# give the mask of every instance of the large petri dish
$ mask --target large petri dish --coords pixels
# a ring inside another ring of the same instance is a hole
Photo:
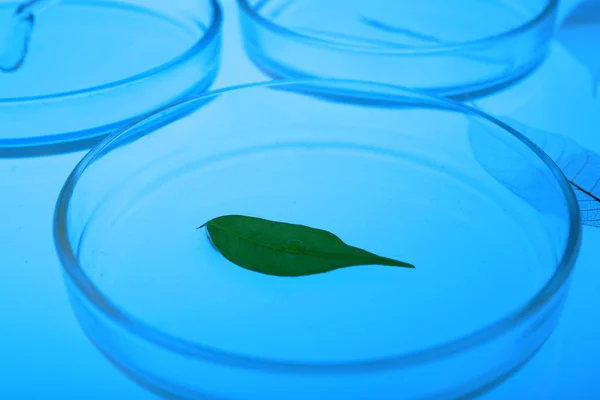
[[[213,92],[172,105],[107,138],[84,157],[68,178],[57,202],[54,224],[55,240],[73,310],[86,334],[106,357],[136,382],[167,398],[303,399],[361,398],[384,399],[460,398],[484,393],[510,377],[544,345],[559,317],[579,247],[581,225],[578,205],[568,182],[548,157],[518,132],[474,109],[443,99],[379,84],[331,80],[270,82]],[[330,231],[355,246],[416,265],[415,269],[374,266],[349,267],[322,274],[289,278],[256,273],[230,263],[212,247],[200,225],[215,216],[241,214],[312,226]]]
[[[489,1],[467,0],[454,1],[440,0],[396,0],[346,1],[341,7],[338,0],[237,0],[241,11],[241,22],[246,52],[255,64],[268,75],[277,78],[305,78],[309,77],[354,79],[394,84],[446,96],[474,95],[480,92],[488,93],[504,87],[532,71],[544,59],[554,28],[558,0],[497,0]]]
[[[90,1],[64,0],[42,12],[36,18],[27,56],[22,67],[12,73],[0,73],[0,157],[17,157],[64,152],[89,147],[114,130],[168,103],[206,90],[214,80],[218,71],[222,14],[217,0],[183,0],[175,2],[148,0],[100,0]],[[0,12],[9,13],[17,7],[17,2],[0,3]]]

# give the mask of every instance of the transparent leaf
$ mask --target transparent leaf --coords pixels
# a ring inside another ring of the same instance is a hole
[[[490,129],[489,125],[477,123],[475,119],[469,119],[468,138],[473,156],[481,167],[495,180],[540,212],[546,214],[559,214],[563,213],[561,203],[556,200],[556,195],[560,190],[557,185],[554,177],[543,163],[533,157],[530,149],[526,146],[520,145],[509,135],[499,129]]]
[[[581,210],[583,224],[600,228],[600,155],[581,146],[574,141],[561,135],[537,129],[508,118],[503,118],[504,121],[534,142],[554,161],[571,183],[577,197]]]

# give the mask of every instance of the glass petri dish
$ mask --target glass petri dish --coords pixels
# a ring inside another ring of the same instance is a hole
[[[149,0],[101,0],[89,1],[65,0],[41,13],[36,19],[27,56],[21,68],[11,73],[0,73],[0,157],[17,157],[66,152],[89,147],[114,130],[168,103],[205,91],[214,80],[218,69],[222,18],[220,6],[216,0],[183,0],[176,2],[168,2]],[[0,3],[0,13],[11,13],[18,2]]]
[[[515,130],[476,110],[451,101],[392,86],[351,81],[313,80],[263,83],[212,92],[171,105],[104,140],[80,161],[66,182],[55,207],[54,236],[73,310],[88,337],[112,363],[141,385],[168,398],[304,399],[339,398],[455,398],[487,392],[525,364],[544,343],[557,323],[579,247],[581,223],[577,203],[568,182],[545,154]],[[349,267],[321,274],[289,278],[259,274],[232,264],[213,248],[200,225],[214,217],[226,214],[242,214],[327,229],[354,246],[416,265],[415,269],[374,266]],[[337,101],[340,95],[352,101]]]
[[[347,1],[341,8],[338,0],[237,0],[241,11],[240,16],[246,52],[255,64],[269,76],[277,78],[330,78],[353,79],[393,84],[446,96],[475,95],[479,92],[493,92],[528,74],[542,61],[546,54],[548,43],[552,36],[558,0],[501,0],[487,1],[465,0],[456,1],[436,0],[415,1],[401,0]]]

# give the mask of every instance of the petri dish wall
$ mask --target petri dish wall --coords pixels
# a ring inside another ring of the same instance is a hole
[[[256,65],[268,75],[277,78],[301,78],[312,77],[354,79],[394,84],[447,96],[456,96],[498,90],[532,71],[546,56],[548,42],[552,38],[558,0],[496,0],[490,1],[462,0],[458,1],[434,0],[413,1],[401,0],[347,1],[341,7],[338,0],[237,0],[241,11],[241,22],[246,52]]]
[[[551,335],[565,299],[580,240],[579,210],[569,183],[546,155],[516,131],[476,110],[457,103],[390,86],[358,82],[318,80],[297,82],[269,82],[213,92],[172,105],[105,140],[85,156],[66,181],[56,207],[54,235],[72,307],[83,330],[100,351],[128,376],[149,389],[167,398],[303,399],[360,398],[391,399],[457,398],[480,395],[508,379],[533,357]],[[323,228],[359,247],[416,265],[415,270],[364,266],[290,279],[255,273],[234,265],[217,253],[198,226],[222,214],[243,214]]]
[[[211,85],[219,67],[222,14],[218,3],[208,0],[146,1],[62,1],[37,15],[28,54],[20,70],[0,74],[0,313],[3,323],[0,352],[6,362],[0,363],[0,398],[89,398],[91,392],[95,398],[142,398],[147,394],[118,374],[79,333],[69,308],[52,239],[52,217],[56,196],[69,173],[94,143],[133,120],[169,102],[202,92]],[[0,0],[0,14],[13,12],[16,1]]]
[[[208,88],[216,77],[219,63],[220,37],[222,17],[220,7],[216,0],[180,0],[173,2],[146,0],[100,0],[90,1],[64,0],[40,13],[36,18],[26,59],[23,65],[14,72],[0,74],[0,157],[15,157],[63,152],[89,147],[114,130],[169,102],[200,93]],[[11,13],[19,3],[4,2],[0,4],[0,13]]]

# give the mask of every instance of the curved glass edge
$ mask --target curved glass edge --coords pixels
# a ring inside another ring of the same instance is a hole
[[[130,85],[138,81],[146,79],[184,63],[199,53],[206,47],[212,43],[216,36],[220,36],[223,20],[223,14],[221,6],[218,0],[206,0],[210,3],[213,15],[206,31],[198,41],[191,47],[183,53],[171,60],[163,64],[131,77],[102,85],[73,91],[48,95],[18,98],[0,98],[0,105],[10,103],[25,103],[58,99],[73,96],[78,96],[91,93],[113,89],[120,86]]]
[[[473,100],[491,95],[497,92],[510,87],[525,79],[535,72],[544,61],[548,53],[546,48],[541,54],[512,74],[502,78],[470,84],[448,87],[418,88],[411,88],[414,90],[429,94],[433,96],[442,96],[454,101],[461,102]],[[274,80],[282,81],[287,80],[301,80],[320,79],[320,77],[307,75],[286,69],[287,74],[282,74],[275,72],[282,69],[275,67],[274,69],[266,66],[271,64],[262,60],[262,58],[250,52],[247,52],[249,58],[259,70],[267,76]]]
[[[399,367],[393,371],[373,368],[326,370],[280,368],[276,369],[253,365],[237,364],[220,365],[207,358],[201,359],[174,352],[146,340],[111,318],[96,307],[91,299],[85,297],[71,281],[67,281],[67,289],[73,311],[82,330],[98,350],[121,372],[131,380],[157,395],[169,398],[242,398],[247,395],[253,398],[287,398],[291,392],[299,398],[323,398],[323,379],[327,379],[327,396],[335,398],[349,398],[348,394],[364,393],[373,396],[373,388],[402,389],[404,399],[455,398],[475,398],[491,391],[509,379],[533,358],[545,344],[558,320],[566,295],[566,288],[523,327],[507,334],[497,342],[487,344],[482,348],[464,349],[466,353],[438,359],[414,369]],[[243,384],[231,385],[232,381],[240,382],[253,381],[254,397],[247,393]],[[519,342],[521,353],[515,354],[512,347],[525,335],[533,339],[525,343]],[[444,377],[443,371],[460,371],[461,380]],[[501,360],[490,367],[489,359]]]
[[[175,72],[195,57],[202,57],[205,50],[212,46],[214,54],[208,55],[210,61],[202,78],[186,91],[175,97],[168,100],[167,104],[173,103],[202,94],[213,84],[217,77],[220,64],[221,31],[223,20],[222,10],[218,0],[208,0],[213,13],[208,29],[198,42],[184,53],[167,63],[130,78],[105,85],[74,92],[62,93],[39,97],[20,99],[0,99],[0,108],[4,105],[34,104],[36,103],[53,102],[85,96],[92,96],[121,88],[126,89],[133,85],[142,84],[153,77]],[[0,158],[23,158],[47,156],[75,152],[88,149],[100,143],[105,137],[119,129],[155,112],[164,106],[158,105],[130,118],[97,127],[71,132],[42,136],[11,139],[0,139]]]
[[[294,80],[320,78],[359,79],[404,86],[429,93],[457,99],[482,97],[501,90],[523,79],[535,70],[544,60],[548,53],[550,40],[552,39],[558,0],[548,0],[545,7],[537,16],[518,27],[494,36],[461,43],[409,49],[391,47],[379,48],[355,47],[351,45],[329,41],[295,32],[275,23],[255,12],[248,0],[237,0],[240,11],[240,20],[245,52],[254,65],[266,75],[274,79],[290,79]],[[496,69],[486,70],[478,67],[471,73],[457,77],[455,82],[447,79],[436,80],[419,78],[415,82],[405,81],[403,76],[411,76],[421,69],[420,65],[427,65],[432,56],[440,57],[439,68],[443,68],[445,62],[450,67],[459,59],[497,63]],[[315,59],[330,59],[332,66],[341,63],[351,64],[355,62],[366,63],[368,68],[358,71],[347,70],[339,72],[328,67],[315,66],[301,58],[293,59],[291,50],[287,49],[285,58],[280,56],[276,50],[285,44],[299,53],[307,52]],[[499,54],[512,53],[510,58],[494,60],[490,55],[490,49],[496,49]],[[379,72],[381,66],[382,75],[377,73],[369,74],[369,68]],[[518,40],[524,44],[515,45]]]
[[[41,157],[75,152],[87,150],[101,143],[103,139],[117,130],[135,123],[140,120],[158,111],[161,108],[156,108],[141,115],[100,127],[82,131],[38,137],[20,139],[0,140],[0,159]],[[218,73],[218,63],[204,78],[201,82],[189,91],[171,101],[176,102],[202,94],[210,87],[215,80]]]
[[[425,54],[443,51],[461,50],[468,46],[480,46],[490,41],[501,40],[524,32],[534,27],[548,18],[555,18],[560,0],[548,0],[546,6],[538,15],[517,27],[498,34],[475,40],[469,41],[465,41],[459,44],[443,45],[438,45],[421,49],[394,49],[390,48],[384,52],[380,48],[369,51],[368,49],[362,48],[356,51],[363,51],[367,53],[394,54]],[[250,18],[259,24],[274,32],[283,36],[288,36],[292,38],[309,41],[314,43],[328,46],[332,48],[351,50],[356,50],[353,46],[345,45],[339,43],[324,40],[288,29],[265,18],[255,12],[254,8],[250,5],[249,0],[236,0],[237,3],[243,14]]]
[[[62,189],[56,203],[53,230],[56,249],[68,282],[72,285],[101,312],[124,329],[152,344],[187,357],[209,360],[216,363],[255,369],[298,371],[306,373],[331,373],[385,370],[427,364],[462,353],[468,349],[488,345],[491,340],[502,337],[543,312],[546,306],[554,300],[564,298],[560,294],[566,292],[575,261],[578,255],[581,239],[581,224],[579,207],[570,184],[556,165],[537,145],[506,124],[474,108],[446,99],[395,86],[358,81],[336,80],[307,80],[290,82],[264,82],[233,87],[206,93],[198,97],[181,101],[163,109],[154,115],[196,102],[204,103],[217,96],[233,91],[265,87],[265,88],[297,91],[304,88],[314,92],[316,87],[326,93],[336,86],[354,86],[362,89],[352,91],[353,97],[366,96],[387,97],[387,105],[406,106],[406,98],[416,101],[427,102],[432,106],[450,109],[476,115],[485,120],[499,126],[522,142],[547,166],[562,190],[569,214],[569,234],[565,250],[551,279],[528,303],[510,315],[485,328],[453,341],[415,353],[356,363],[314,364],[297,363],[251,357],[226,352],[190,342],[161,332],[125,313],[103,296],[82,271],[68,239],[68,221],[69,201],[79,178],[91,164],[102,156],[123,135],[136,128],[136,124],[111,135],[86,155],[73,170]],[[372,88],[381,89],[378,95]],[[150,133],[142,129],[143,134]]]

